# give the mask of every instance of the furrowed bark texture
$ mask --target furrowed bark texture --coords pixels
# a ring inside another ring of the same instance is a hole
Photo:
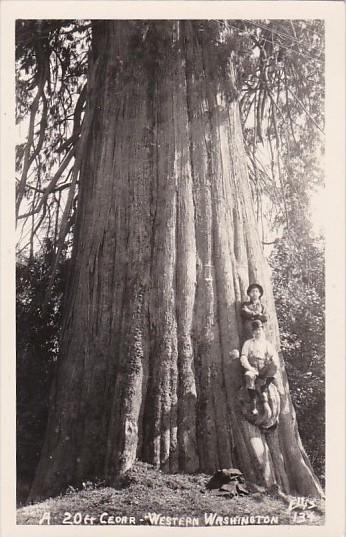
[[[279,428],[267,434],[241,417],[237,396],[241,381],[240,364],[230,359],[230,351],[241,346],[243,339],[239,309],[249,283],[257,281],[264,286],[264,299],[269,313],[267,336],[279,349],[279,336],[270,279],[258,236],[249,186],[238,105],[234,92],[234,75],[230,64],[227,73],[217,71],[211,45],[198,34],[195,22],[154,22],[146,33],[139,36],[136,23],[116,21],[94,23],[92,78],[97,84],[89,89],[89,108],[93,118],[80,173],[80,199],[73,259],[73,271],[67,296],[62,355],[59,371],[52,391],[47,436],[31,493],[31,499],[56,494],[66,485],[99,476],[112,483],[132,465],[137,456],[167,471],[212,472],[219,468],[238,466],[249,480],[268,487],[276,483],[286,492],[316,496],[323,494],[300,441],[284,368]],[[149,42],[155,43],[155,36],[165,36],[171,52],[159,63],[160,56],[142,51]]]

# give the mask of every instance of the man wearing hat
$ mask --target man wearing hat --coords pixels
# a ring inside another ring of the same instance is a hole
[[[241,314],[244,324],[245,339],[251,338],[253,332],[252,321],[258,320],[265,324],[267,320],[265,309],[261,301],[261,297],[263,296],[263,290],[262,286],[257,283],[252,283],[247,290],[247,294],[249,297],[249,301],[243,302],[241,306]]]

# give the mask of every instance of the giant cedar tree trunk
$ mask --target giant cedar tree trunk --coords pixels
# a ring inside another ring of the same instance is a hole
[[[80,194],[72,273],[66,308],[61,363],[52,392],[46,439],[30,498],[57,494],[64,486],[89,478],[102,477],[111,483],[139,457],[169,472],[212,472],[221,467],[238,466],[249,480],[268,487],[276,483],[286,492],[315,496],[323,493],[301,445],[284,369],[280,421],[276,431],[265,434],[242,418],[236,398],[241,381],[239,368],[230,358],[229,352],[241,344],[242,330],[239,307],[250,281],[262,282],[269,316],[267,335],[279,347],[279,336],[270,279],[257,233],[249,185],[232,64],[221,60],[210,36],[211,22],[152,22],[142,35],[136,22],[110,21],[94,23],[92,61],[90,71],[86,139],[80,174]]]

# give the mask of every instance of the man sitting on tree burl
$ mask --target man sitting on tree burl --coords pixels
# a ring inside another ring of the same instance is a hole
[[[245,370],[244,374],[246,387],[248,391],[251,403],[251,413],[254,415],[258,414],[256,406],[256,391],[259,393],[263,402],[267,401],[266,389],[273,380],[279,368],[279,362],[277,354],[272,344],[266,339],[263,328],[263,324],[259,319],[252,322],[253,337],[245,341],[241,352],[240,361]]]

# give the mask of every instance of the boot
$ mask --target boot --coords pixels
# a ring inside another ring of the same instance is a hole
[[[258,411],[256,405],[256,391],[253,389],[248,389],[248,391],[250,399],[250,410],[252,415],[254,416],[258,414]]]

